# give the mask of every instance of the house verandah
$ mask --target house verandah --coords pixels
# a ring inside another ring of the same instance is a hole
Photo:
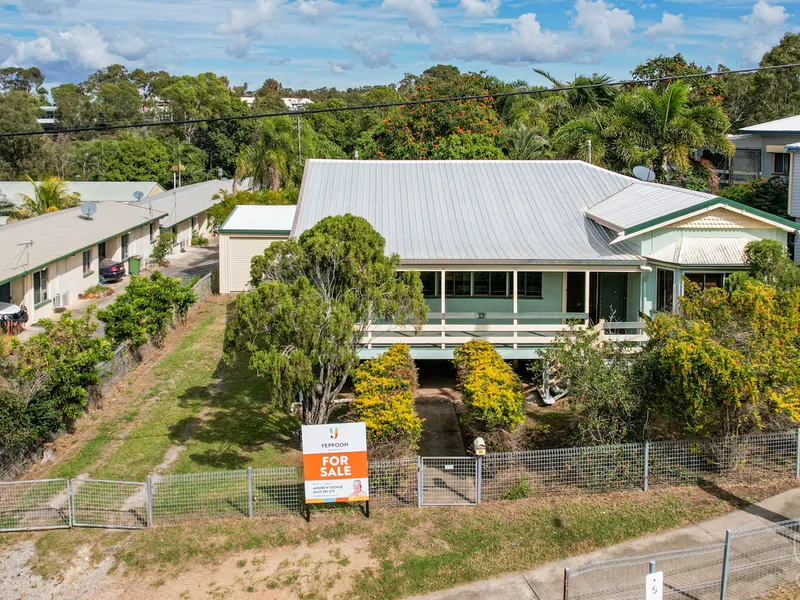
[[[416,359],[452,359],[454,347],[475,339],[483,339],[494,345],[505,359],[538,359],[542,348],[553,342],[557,334],[568,332],[571,327],[601,327],[607,339],[640,343],[646,341],[640,315],[647,307],[646,289],[642,286],[651,270],[644,263],[637,265],[503,265],[415,267],[423,281],[423,292],[429,312],[427,322],[418,333],[409,325],[374,323],[370,325],[361,358],[376,356],[394,343],[407,343]]]

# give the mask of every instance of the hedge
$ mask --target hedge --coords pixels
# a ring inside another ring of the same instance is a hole
[[[370,442],[392,442],[403,446],[403,450],[415,450],[422,433],[422,421],[414,410],[414,394],[418,385],[418,374],[407,345],[394,345],[381,355],[363,363],[357,369],[355,375],[355,386],[356,398],[352,405],[351,418],[365,421]]]
[[[472,426],[479,431],[489,432],[495,429],[501,429],[512,432],[525,420],[524,409],[524,396],[521,381],[492,345],[482,340],[475,340],[458,347],[454,352],[454,360],[467,418]]]

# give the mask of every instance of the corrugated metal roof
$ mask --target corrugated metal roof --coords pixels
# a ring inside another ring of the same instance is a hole
[[[739,131],[747,133],[796,133],[800,134],[800,115],[793,116],[766,122],[743,128]]]
[[[107,202],[99,206],[92,219],[83,218],[79,208],[67,209],[4,225],[0,232],[0,283],[34,270],[64,257],[72,255],[107,239],[115,237],[132,229],[146,224],[160,217],[163,213],[153,212],[141,207],[124,203]]]
[[[741,237],[684,237],[680,240],[668,246],[649,255],[649,258],[657,261],[688,266],[745,266],[744,251],[748,243],[757,240],[751,236],[743,236]]]
[[[307,161],[293,233],[298,235],[325,217],[349,213],[366,218],[386,239],[388,252],[397,252],[406,263],[564,263],[645,262],[624,248],[609,246],[613,234],[584,216],[584,210],[634,184],[636,180],[578,161],[356,161],[311,159]]]
[[[631,184],[623,190],[587,210],[587,215],[618,230],[623,230],[648,221],[683,210],[718,197],[711,194],[653,183],[649,183],[631,179]]]
[[[794,143],[788,144],[784,147],[789,151],[792,152],[796,152],[800,151],[800,142],[796,142]]]
[[[83,182],[67,181],[67,188],[70,193],[78,193],[82,201],[102,202],[107,201],[134,202],[133,194],[137,191],[141,191],[146,196],[164,192],[163,188],[156,182]],[[33,185],[26,181],[1,181],[0,186],[0,191],[11,201],[18,204],[22,202],[22,194],[33,196],[34,192]]]
[[[171,227],[201,213],[220,201],[213,197],[222,191],[233,192],[234,180],[212,180],[178,188],[143,199],[136,204],[140,206],[152,207],[153,210],[163,212],[168,215],[161,223],[161,227]]]
[[[225,222],[219,229],[220,233],[233,232],[251,232],[255,233],[268,232],[279,232],[288,234],[291,230],[297,207],[293,205],[240,205],[235,207]]]

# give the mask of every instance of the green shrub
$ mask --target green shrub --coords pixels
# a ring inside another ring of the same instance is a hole
[[[161,342],[175,318],[183,319],[191,306],[197,299],[190,286],[181,284],[178,279],[166,277],[158,271],[149,276],[133,276],[124,293],[110,306],[98,312],[98,318],[105,323],[105,335],[117,344],[126,343],[133,347],[139,347],[151,339],[157,344]]]
[[[414,396],[418,383],[417,371],[407,345],[395,345],[378,357],[364,362],[356,369],[355,378],[356,398],[351,407],[351,417],[366,423],[368,438],[372,444],[383,443],[386,447],[383,452],[388,455],[400,455],[416,449],[422,432],[422,421],[414,409]]]
[[[208,245],[208,239],[200,233],[195,231],[196,232],[192,232],[191,243],[192,246],[198,246],[202,247]]]
[[[170,232],[161,232],[152,250],[151,257],[158,265],[163,266],[166,261],[166,257],[172,252],[175,236]]]
[[[532,497],[533,493],[533,489],[529,479],[523,477],[509,487],[503,495],[502,498],[505,500],[518,500]]]
[[[521,382],[509,365],[505,362],[493,346],[482,340],[475,340],[461,346],[454,351],[454,363],[457,369],[459,385],[466,410],[466,417],[471,426],[481,432],[490,432],[496,429],[512,432],[525,420],[524,409],[524,395]]]

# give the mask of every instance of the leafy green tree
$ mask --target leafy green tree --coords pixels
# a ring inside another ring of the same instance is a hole
[[[541,95],[541,106],[548,115],[548,124],[552,130],[566,121],[579,118],[605,107],[610,107],[618,95],[618,88],[609,84],[613,81],[609,76],[596,73],[590,76],[580,75],[570,82],[563,82],[556,79],[548,73],[534,68],[535,72],[549,80],[555,88],[573,87],[578,89],[570,89]],[[582,88],[578,86],[596,86]]]
[[[94,93],[94,106],[99,120],[104,123],[135,123],[142,120],[142,99],[138,89],[135,84],[127,80],[123,80],[118,83],[103,83]]]
[[[55,176],[51,176],[38,183],[29,177],[25,178],[34,186],[34,195],[30,196],[26,194],[22,194],[23,204],[9,215],[9,221],[17,221],[60,210],[80,206],[80,195],[68,192],[67,183]]]
[[[0,68],[0,92],[6,93],[14,90],[26,92],[39,95],[45,79],[45,75],[36,67],[26,68],[14,67]]]
[[[699,75],[713,71],[710,66],[703,67],[693,62],[688,62],[680,52],[672,56],[668,56],[661,54],[637,66],[632,72],[633,79],[644,80],[667,78],[674,76]],[[710,75],[686,80],[690,91],[688,101],[690,105],[703,104],[720,104],[727,91],[723,80]],[[673,80],[668,80],[649,85],[658,92],[663,92]]]
[[[91,98],[82,87],[72,83],[67,83],[54,87],[51,91],[56,109],[56,117],[60,120],[64,127],[70,128],[91,123],[97,116],[96,110],[92,102]]]
[[[535,126],[529,127],[523,124],[518,124],[516,128],[512,130],[506,130],[506,141],[509,158],[517,160],[548,160],[554,158],[554,152],[549,138],[547,134],[546,126]]]
[[[725,187],[720,191],[719,195],[752,207],[781,217],[788,218],[788,185],[784,178],[776,176],[768,179],[762,178],[756,178],[744,184],[736,184]]]
[[[266,381],[276,402],[287,404],[297,398],[302,404],[304,423],[326,424],[334,407],[334,401],[359,362],[358,353],[369,323],[381,319],[422,324],[426,314],[419,274],[415,272],[398,272],[399,256],[385,256],[385,240],[362,218],[347,215],[325,218],[297,238],[274,243],[252,261],[253,291],[237,297],[235,314],[226,331],[225,342],[228,359],[233,361],[239,353],[247,358],[251,369]]]
[[[157,271],[148,276],[133,276],[125,291],[113,304],[98,312],[98,319],[105,322],[105,335],[116,344],[127,344],[133,348],[138,348],[151,339],[157,346],[162,343],[174,319],[184,319],[190,307],[197,299],[190,286],[181,284],[180,280],[165,276]]]
[[[791,259],[784,244],[773,240],[761,240],[747,244],[745,251],[745,259],[749,267],[750,276],[765,284],[770,285],[782,290],[787,290],[800,287],[800,269]]]
[[[15,204],[9,200],[8,200],[7,196],[0,191],[0,217],[7,217],[11,215],[17,208]]]
[[[151,253],[151,258],[160,266],[168,266],[167,263],[166,258],[173,250],[175,237],[173,233],[165,231],[161,231]]]
[[[234,209],[240,205],[281,205],[296,204],[296,197],[285,192],[274,192],[270,190],[242,190],[231,193],[224,191],[214,197],[219,200],[207,212],[211,229],[216,230],[222,225]]]
[[[236,162],[240,151],[253,141],[257,128],[257,123],[252,120],[236,120],[234,121],[223,121],[208,123],[201,127],[197,133],[195,142],[196,146],[204,152],[206,156],[205,163],[209,166],[204,170],[214,177],[218,177],[218,171],[221,167],[224,176],[232,178],[236,175]],[[225,115],[245,115],[249,113],[249,109],[246,104],[237,100],[233,100]]]
[[[429,158],[440,160],[452,160],[461,159],[468,160],[491,159],[503,159],[507,158],[501,149],[497,146],[496,137],[477,134],[453,134],[441,139],[431,154]]]
[[[231,114],[235,106],[243,104],[238,97],[234,96],[228,86],[227,80],[209,72],[193,76],[186,75],[175,78],[174,82],[161,90],[162,99],[169,103],[170,116],[176,120],[211,118]],[[207,124],[193,124],[181,125],[181,138],[193,144],[200,130],[206,128]]]
[[[0,138],[0,179],[13,180],[21,178],[25,175],[39,175],[39,161],[42,144],[40,136]],[[37,121],[39,114],[39,103],[35,97],[24,91],[14,90],[0,96],[0,133],[9,133],[25,131],[41,131],[41,126]]]
[[[645,355],[649,380],[643,388],[652,394],[651,407],[657,412],[680,422],[688,433],[722,437],[729,439],[767,425],[774,420],[788,417],[796,421],[800,420],[800,371],[797,366],[800,356],[800,287],[783,291],[756,281],[747,281],[731,292],[718,287],[701,291],[698,285],[687,282],[685,295],[680,302],[681,314],[657,314],[648,325],[647,332],[650,339]]]
[[[576,418],[575,442],[580,445],[614,444],[642,439],[644,426],[643,399],[639,389],[636,360],[629,346],[601,339],[599,332],[583,329],[573,328],[569,335],[559,334],[554,343],[543,350],[542,359],[549,362],[551,381],[557,382],[558,387],[567,391],[566,403]],[[531,368],[541,369],[540,365]]]
[[[158,139],[150,137],[144,138],[129,134],[123,134],[119,139],[112,142],[106,142],[103,148],[98,148],[104,152],[104,179],[111,181],[158,181],[162,186],[171,186],[172,179],[171,170],[172,164],[166,148]]]
[[[766,71],[761,71],[755,74],[752,79],[753,86],[751,98],[754,104],[752,108],[752,114],[744,123],[748,125],[800,114],[800,67]],[[769,50],[762,58],[759,66],[764,67],[785,64],[793,64],[800,63],[800,33],[786,32],[778,45]]]

